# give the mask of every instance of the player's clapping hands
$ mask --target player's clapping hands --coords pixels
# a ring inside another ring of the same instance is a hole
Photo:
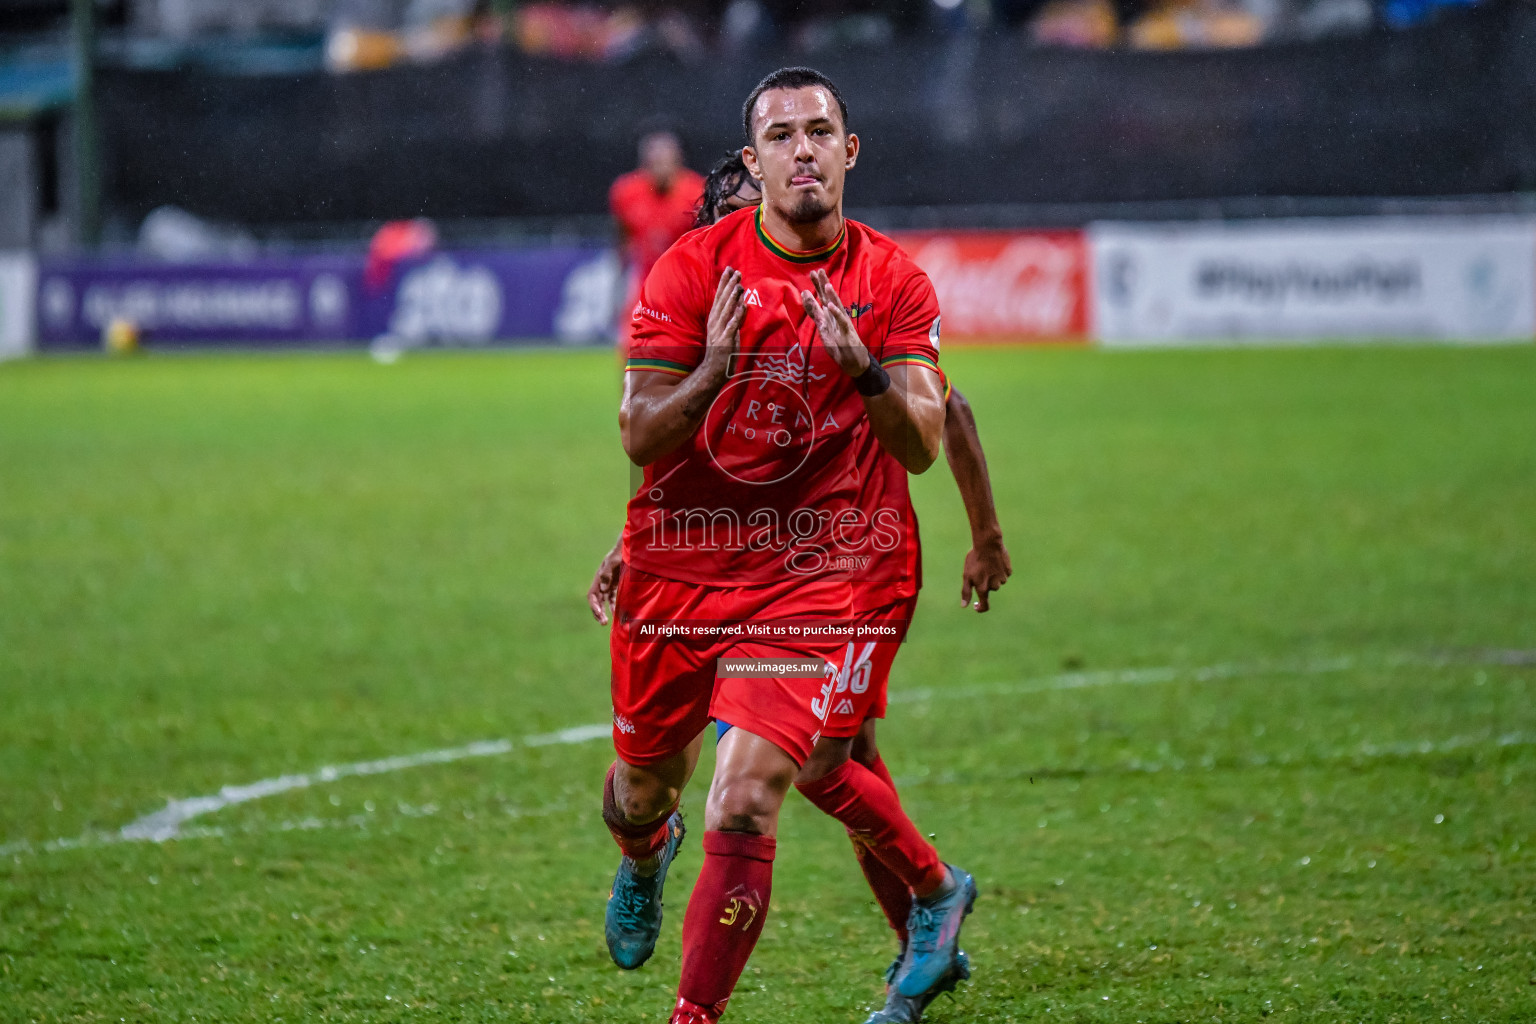
[[[858,377],[866,371],[870,364],[869,352],[859,337],[855,326],[844,305],[831,284],[829,276],[823,269],[811,272],[813,290],[801,291],[802,303],[807,313],[815,322],[825,348],[844,373],[851,377]]]
[[[727,267],[721,275],[707,323],[706,346],[706,358],[727,365],[739,346],[740,328],[745,316],[746,308],[740,271]]]

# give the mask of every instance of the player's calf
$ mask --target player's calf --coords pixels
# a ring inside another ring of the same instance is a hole
[[[679,850],[685,831],[680,813],[673,807],[660,820],[636,824],[625,816],[615,791],[616,765],[609,770],[604,789],[603,818],[623,854],[605,909],[605,938],[612,960],[622,968],[632,970],[642,966],[653,953],[660,931],[663,911],[662,892],[669,866]]]

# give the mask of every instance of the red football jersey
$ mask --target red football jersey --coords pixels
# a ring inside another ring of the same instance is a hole
[[[872,487],[869,474],[896,467],[905,497],[905,473],[893,459],[875,460],[862,447],[872,437],[861,397],[827,352],[800,299],[813,270],[825,269],[872,356],[885,366],[915,362],[938,373],[938,301],[927,277],[892,240],[852,220],[832,244],[812,253],[790,251],[766,234],[759,209],[747,209],[681,238],[652,269],[633,314],[634,332],[627,369],[688,375],[703,359],[707,318],[724,268],[741,270],[747,310],[730,376],[696,433],[673,452],[645,468],[643,485],[630,501],[624,539],[625,560],[645,572],[674,580],[720,586],[751,585],[791,578],[841,577],[856,582],[897,582],[909,572],[908,505],[879,501],[890,487]]]
[[[658,190],[651,176],[643,170],[629,172],[617,178],[611,187],[609,199],[611,212],[621,229],[626,260],[642,280],[669,246],[691,229],[703,194],[704,178],[691,170],[683,168],[676,173],[666,192]]]

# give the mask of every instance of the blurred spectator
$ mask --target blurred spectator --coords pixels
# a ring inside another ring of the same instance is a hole
[[[1033,23],[1031,33],[1034,41],[1041,45],[1081,48],[1105,48],[1115,45],[1119,37],[1119,19],[1113,5],[1107,0],[1052,0],[1041,8]]]
[[[371,292],[381,292],[390,282],[399,263],[406,259],[424,255],[436,248],[438,237],[433,221],[423,218],[416,219],[390,221],[381,226],[371,239],[364,268],[364,287]]]
[[[630,315],[646,275],[663,253],[682,235],[691,229],[703,192],[704,178],[684,165],[681,142],[673,131],[661,129],[647,132],[639,141],[639,168],[620,176],[610,188],[610,208],[619,232],[627,280],[625,303],[620,306],[618,327],[621,351],[627,349]]]
[[[1406,28],[1430,20],[1443,9],[1473,6],[1479,0],[1384,0],[1381,6],[1381,17],[1389,28]]]
[[[476,42],[512,44],[525,53],[568,60],[613,61],[654,49],[691,61],[717,50],[731,51],[760,46],[786,47],[809,54],[852,46],[885,47],[913,33],[966,34],[991,27],[1018,32],[1042,45],[1082,47],[1128,46],[1141,49],[1246,46],[1269,40],[1290,40],[1423,24],[1447,7],[1465,7],[1492,0],[530,0],[114,0],[136,34],[184,40],[220,35],[302,34],[326,27],[326,63],[333,71],[379,69],[403,61],[435,61]]]
[[[1255,13],[1227,0],[1167,0],[1137,20],[1128,28],[1127,39],[1132,48],[1157,50],[1196,47],[1212,48],[1252,46],[1263,38],[1265,25]]]

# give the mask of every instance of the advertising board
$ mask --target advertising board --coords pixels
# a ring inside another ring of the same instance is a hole
[[[943,319],[943,339],[966,342],[1079,340],[1087,336],[1090,315],[1088,250],[1082,231],[1023,232],[979,231],[898,232],[893,236],[929,276],[937,292]]]
[[[1444,218],[1267,221],[1180,225],[1099,223],[1089,229],[1094,285],[1094,333],[1105,345],[1124,346],[1288,340],[1432,339],[1462,341],[1503,341],[1536,337],[1536,220],[1525,218]]]

